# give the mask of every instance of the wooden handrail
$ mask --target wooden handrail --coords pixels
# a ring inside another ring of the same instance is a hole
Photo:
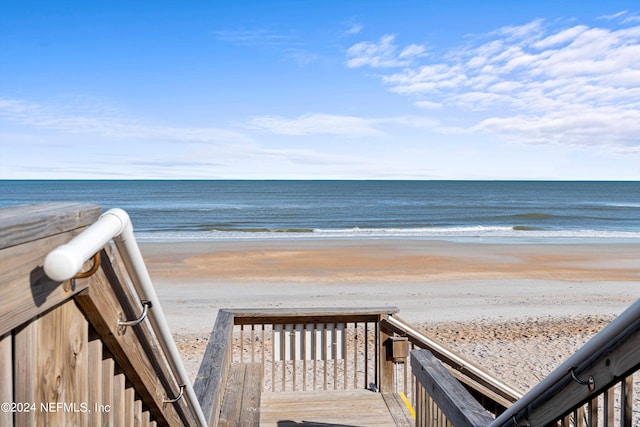
[[[479,366],[430,339],[420,332],[414,329],[411,325],[394,315],[382,320],[382,327],[406,338],[418,348],[428,350],[438,358],[449,370],[452,375],[461,382],[481,395],[493,401],[504,410],[522,397],[523,393],[499,380]]]
[[[456,427],[485,427],[494,419],[450,373],[434,355],[429,350],[412,350],[411,355],[411,366],[417,381],[435,403],[445,416],[450,424]],[[422,426],[425,400],[418,401],[416,425]]]
[[[231,361],[231,341],[233,330],[233,314],[226,310],[219,310],[218,315],[209,339],[207,347],[194,383],[194,391],[199,402],[208,425],[213,427],[217,426],[223,396]]]
[[[640,299],[628,308],[528,393],[492,423],[490,427],[515,427],[519,424],[544,425],[559,419],[567,413],[579,407],[610,388],[615,383],[630,376],[640,368]],[[594,387],[576,381],[575,378],[586,379],[593,378]]]

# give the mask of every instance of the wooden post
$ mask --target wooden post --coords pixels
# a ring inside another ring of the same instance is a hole
[[[378,351],[379,353],[379,358],[380,384],[378,385],[381,392],[387,393],[391,393],[395,392],[394,381],[394,364],[390,346],[393,344],[392,342],[390,333],[380,327],[380,322],[378,322],[378,328],[380,328],[380,334]]]

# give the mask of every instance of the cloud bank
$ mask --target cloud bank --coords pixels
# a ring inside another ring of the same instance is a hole
[[[558,27],[537,19],[524,25],[504,27],[483,36],[473,38],[469,43],[438,55],[425,56],[426,48],[416,45],[409,45],[403,48],[395,45],[393,36],[385,36],[375,42],[359,42],[347,51],[346,67],[397,68],[378,75],[388,90],[410,98],[419,108],[466,115],[468,119],[464,126],[467,130],[492,134],[522,143],[543,144],[551,143],[584,146],[607,146],[621,152],[640,152],[640,28],[636,16],[624,12],[606,17],[609,28],[583,25]]]

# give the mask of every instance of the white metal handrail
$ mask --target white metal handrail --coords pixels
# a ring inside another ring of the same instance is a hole
[[[184,386],[188,404],[192,409],[200,426],[205,427],[207,423],[172,337],[170,331],[140,250],[133,233],[133,228],[129,216],[123,209],[109,209],[96,222],[67,243],[58,247],[48,254],[44,263],[44,269],[47,276],[56,281],[65,281],[74,277],[80,270],[83,264],[113,239],[122,257],[133,283],[138,296],[141,301],[150,301],[153,307],[149,312],[149,320],[167,357],[179,387]]]

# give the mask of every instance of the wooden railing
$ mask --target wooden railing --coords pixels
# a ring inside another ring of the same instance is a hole
[[[479,366],[430,339],[394,314],[381,321],[381,329],[390,337],[399,337],[407,340],[408,350],[412,352],[416,350],[427,350],[466,390],[470,395],[480,403],[482,407],[494,416],[499,415],[520,398],[523,393],[502,382]],[[394,366],[395,371],[394,375],[395,387],[396,392],[405,394],[414,408],[419,408],[425,403],[421,400],[424,395],[417,395],[418,376],[413,365],[409,363],[408,351],[407,358],[403,360],[397,360]]]
[[[271,309],[220,310],[207,347],[194,387],[206,417],[216,426],[215,418],[219,412],[230,367],[234,363],[258,363],[262,365],[264,382],[263,390],[273,392],[370,388],[378,390],[384,378],[394,374],[388,364],[379,356],[385,352],[383,345],[387,335],[380,331],[380,319],[398,311],[395,307],[387,308],[322,308],[269,310]]]
[[[267,392],[296,391],[308,391],[367,388],[384,393],[403,393],[418,410],[420,416],[424,415],[421,399],[425,393],[417,394],[421,374],[411,374],[408,353],[402,354],[405,344],[411,349],[431,349],[436,355],[436,361],[448,363],[447,368],[442,368],[467,395],[479,398],[483,406],[496,413],[502,411],[519,397],[517,393],[471,363],[441,348],[411,329],[405,322],[395,320],[398,309],[392,308],[345,308],[220,310],[194,387],[206,417],[215,425],[215,418],[220,411],[227,380],[232,364],[249,363],[262,365],[263,390]]]
[[[100,210],[98,206],[71,204],[51,204],[0,209],[0,360],[0,426],[68,425],[91,426],[112,425],[116,426],[197,425],[193,409],[184,398],[173,401],[181,392],[167,359],[148,321],[144,320],[136,326],[119,327],[117,322],[139,318],[143,308],[117,250],[108,245],[98,252],[100,257],[86,263],[85,269],[96,270],[62,283],[51,280],[45,275],[42,267],[45,257],[52,249],[67,242],[99,218]]]
[[[640,300],[638,300],[595,336],[504,414],[492,423],[492,427],[516,427],[520,425],[541,426],[545,425],[572,426],[608,426],[636,427],[640,425],[640,339]]]
[[[411,366],[415,381],[415,393],[413,399],[416,415],[416,427],[459,427],[463,426],[516,427],[556,426],[561,427],[635,427],[640,426],[640,394],[638,388],[640,383],[640,299],[568,359],[532,390],[512,404],[495,411],[497,400],[492,402],[488,395],[495,396],[495,390],[486,394],[487,384],[482,385],[483,392],[468,382],[468,375],[461,375],[462,370],[446,365],[448,357],[436,356],[426,350],[415,350],[411,352]]]
[[[411,367],[416,379],[415,392],[416,427],[486,427],[494,418],[444,366],[429,350],[413,350],[411,354]]]

